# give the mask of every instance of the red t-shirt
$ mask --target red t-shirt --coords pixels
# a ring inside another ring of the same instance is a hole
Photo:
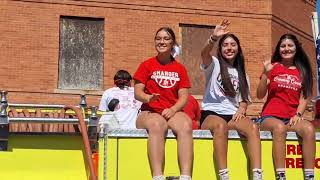
[[[273,68],[271,72],[269,73],[268,78],[270,81],[268,88],[268,95],[267,100],[263,108],[262,115],[263,116],[269,115],[284,118],[289,118],[293,117],[296,113],[297,108],[299,104],[302,83],[299,71],[298,69],[289,69],[281,64],[279,63],[275,63]]]
[[[194,129],[198,129],[198,122],[200,118],[201,115],[199,103],[198,102],[193,96],[189,95],[187,104],[185,106],[183,109],[184,112],[191,118],[192,122],[192,128]]]
[[[141,106],[141,110],[146,110],[156,112],[161,114],[164,109],[172,107],[176,103],[178,99],[178,90],[182,88],[190,88],[190,82],[188,77],[187,72],[183,65],[174,60],[168,64],[163,65],[159,63],[156,57],[152,57],[140,64],[139,68],[137,70],[134,75],[133,79],[140,82],[144,84],[145,86],[144,92],[147,94],[157,93],[160,94],[160,98],[158,100],[147,103],[145,103]]]

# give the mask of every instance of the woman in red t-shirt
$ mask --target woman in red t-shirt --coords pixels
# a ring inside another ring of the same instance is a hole
[[[176,61],[171,54],[173,47],[177,44],[174,32],[171,28],[163,27],[156,32],[155,39],[155,48],[158,53],[156,56],[148,59],[141,64],[134,75],[135,85],[135,98],[144,103],[141,107],[141,112],[138,117],[136,122],[137,128],[142,128],[148,130],[148,154],[153,177],[154,180],[164,180],[163,172],[164,162],[164,149],[166,133],[169,128],[177,135],[178,155],[181,174],[180,180],[191,180],[192,167],[193,163],[193,150],[192,127],[192,121],[182,110],[188,99],[188,90],[190,87],[190,82],[186,70],[183,65]]]
[[[314,175],[315,145],[315,130],[312,124],[303,118],[303,114],[312,95],[313,82],[312,77],[312,68],[309,59],[295,36],[291,34],[284,34],[280,39],[273,54],[271,61],[264,61],[264,68],[257,90],[257,96],[260,100],[268,93],[267,99],[262,111],[261,118],[258,119],[261,129],[271,131],[273,135],[273,154],[277,179],[285,179],[285,168],[286,132],[289,131],[294,131],[301,137],[303,141],[302,145],[304,162],[305,174],[305,179],[313,179]]]

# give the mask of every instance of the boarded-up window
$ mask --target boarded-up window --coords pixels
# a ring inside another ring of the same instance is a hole
[[[103,54],[104,46],[104,19],[98,18],[69,17],[68,17],[62,15],[60,18],[60,41],[59,64],[59,88],[64,89],[100,90],[103,88],[103,70],[104,52]]]
[[[185,24],[180,24],[180,28],[182,36],[182,50],[181,61],[185,66],[188,72],[188,74],[192,83],[192,87],[189,92],[192,94],[200,95],[204,93],[205,83],[204,74],[200,71],[201,57],[201,51],[207,41],[207,40],[213,31],[214,26],[195,25]]]

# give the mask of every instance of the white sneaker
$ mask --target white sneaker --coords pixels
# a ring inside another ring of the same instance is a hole
[[[262,171],[253,171],[253,180],[263,180]]]
[[[220,174],[219,173],[220,179],[221,180],[229,180],[229,176],[228,172]]]
[[[158,176],[153,176],[152,180],[165,180],[165,177],[162,175]]]
[[[181,175],[179,179],[180,180],[192,180],[191,176],[183,175]]]

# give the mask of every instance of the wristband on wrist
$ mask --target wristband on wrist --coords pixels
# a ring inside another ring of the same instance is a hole
[[[298,112],[297,111],[296,116],[297,116],[301,118],[303,116],[302,113]]]
[[[213,36],[211,35],[208,40],[209,45],[210,44],[214,44],[218,39],[213,38]]]
[[[218,39],[219,38],[214,38],[212,34],[210,37],[210,39],[213,41],[217,41]]]

